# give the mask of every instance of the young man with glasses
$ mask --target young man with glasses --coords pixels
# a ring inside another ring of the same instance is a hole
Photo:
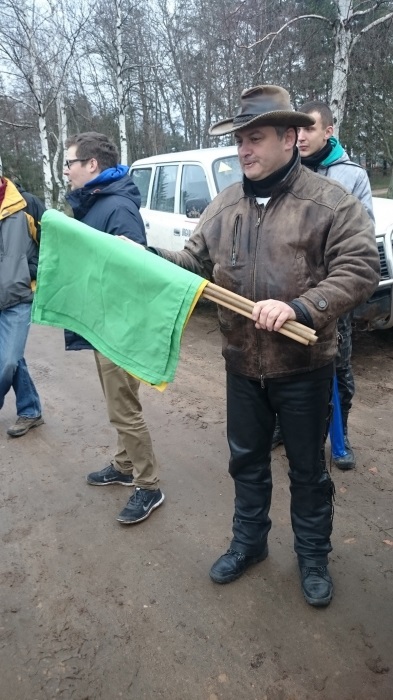
[[[135,524],[147,518],[164,500],[164,495],[159,488],[158,465],[153,449],[151,438],[143,416],[139,396],[139,381],[98,352],[94,351],[98,373],[105,398],[110,422],[116,429],[118,438],[117,451],[110,464],[99,471],[90,473],[87,477],[88,484],[102,486],[117,484],[135,486],[135,490],[116,520],[124,524]],[[96,229],[112,235],[122,235],[142,245],[146,244],[144,225],[139,210],[141,200],[139,191],[128,174],[128,167],[118,164],[118,152],[116,146],[106,135],[94,132],[87,132],[69,137],[66,143],[67,150],[64,173],[68,178],[71,190],[67,197],[75,218]],[[66,348],[75,350],[90,346],[80,337],[66,330]]]

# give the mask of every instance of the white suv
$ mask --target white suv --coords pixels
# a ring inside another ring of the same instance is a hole
[[[203,210],[216,194],[235,182],[241,180],[242,174],[238,160],[236,146],[173,153],[155,156],[136,161],[132,165],[130,173],[141,194],[142,201],[141,212],[145,225],[147,238],[150,245],[161,247],[171,250],[178,250],[184,248],[184,243],[193,231]]]
[[[142,201],[141,214],[145,224],[147,238],[150,245],[173,250],[180,250],[195,228],[202,212],[209,202],[222,190],[241,179],[242,175],[235,146],[230,146],[172,153],[136,160],[131,167],[130,173],[141,194]],[[393,326],[393,200],[372,197],[376,223],[375,227],[376,239],[380,257],[381,277],[379,287],[369,301],[356,308],[354,312],[354,322],[358,328],[375,329],[389,328]]]

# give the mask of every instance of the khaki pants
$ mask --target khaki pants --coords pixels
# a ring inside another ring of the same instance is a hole
[[[153,490],[159,488],[158,465],[153,449],[150,435],[142,413],[142,409],[139,399],[139,390],[140,382],[97,351],[94,351],[98,373],[105,398],[110,422],[117,431],[118,439],[117,452],[114,458],[114,467],[123,473],[134,474],[134,485],[144,489]]]

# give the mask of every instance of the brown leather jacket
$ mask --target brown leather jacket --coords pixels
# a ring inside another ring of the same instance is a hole
[[[379,259],[372,222],[362,204],[337,182],[316,174],[302,166],[298,160],[283,181],[279,183],[265,207],[258,205],[255,199],[246,195],[241,183],[230,186],[217,196],[204,212],[194,233],[181,252],[157,250],[159,254],[179,265],[212,280],[217,284],[255,301],[271,298],[286,301],[299,299],[309,312],[318,336],[318,342],[313,346],[304,346],[276,332],[257,330],[253,322],[222,307],[218,307],[219,322],[223,338],[223,353],[228,371],[256,379],[282,377],[307,372],[327,365],[335,358],[337,347],[336,319],[370,297],[379,284]]]

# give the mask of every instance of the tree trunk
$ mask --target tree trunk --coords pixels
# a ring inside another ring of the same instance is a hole
[[[59,159],[65,152],[65,143],[67,136],[67,118],[64,101],[64,97],[62,93],[59,93],[56,102],[57,111],[58,131],[57,145],[55,154],[53,158],[53,174],[58,190],[57,205],[61,210],[64,206],[65,196],[67,185],[67,179],[64,175],[63,168],[61,162],[61,176],[59,173],[58,163]]]
[[[53,188],[50,161],[47,129],[46,120],[46,114],[40,114],[38,119],[42,158],[42,164],[44,179],[44,199],[46,208],[52,208],[53,204]]]
[[[393,168],[392,166],[390,179],[389,183],[386,197],[390,199],[393,199]]]
[[[125,98],[123,79],[124,61],[122,41],[122,23],[121,0],[116,0],[116,40],[117,62],[117,89],[118,111],[118,121],[120,144],[120,162],[125,165],[128,163],[128,146],[126,129]]]
[[[330,104],[333,116],[333,121],[336,139],[339,139],[339,135],[340,127],[344,117],[347,92],[350,52],[352,47],[352,34],[349,21],[353,11],[353,0],[338,0],[339,16],[336,21],[334,32],[334,41],[335,47],[333,69],[331,101]]]

